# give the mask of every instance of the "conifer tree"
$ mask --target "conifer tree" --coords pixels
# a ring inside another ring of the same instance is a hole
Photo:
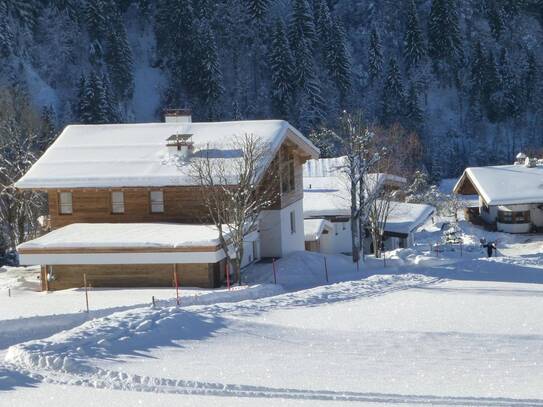
[[[461,38],[457,10],[457,6],[454,0],[432,0],[428,26],[428,54],[436,61],[442,61],[450,63],[454,62],[461,54]]]
[[[424,119],[423,116],[423,112],[419,105],[418,97],[418,93],[415,84],[411,82],[406,99],[406,103],[405,107],[406,113],[406,119],[408,127],[416,130],[420,129]]]
[[[538,67],[533,52],[528,52],[527,57],[526,67],[522,79],[526,102],[528,106],[533,102],[534,96],[534,90],[537,86],[538,78]]]
[[[385,124],[391,124],[401,122],[403,115],[404,108],[403,110],[405,96],[400,71],[397,63],[395,59],[391,57],[388,67],[385,81],[383,87],[381,102],[381,121]]]
[[[107,50],[105,57],[108,66],[108,70],[116,98],[120,100],[126,100],[132,97],[134,85],[133,80],[133,62],[132,53],[129,45],[125,28],[119,16],[115,22],[117,27],[113,27],[108,37]]]
[[[88,0],[85,10],[85,20],[87,28],[91,41],[101,41],[107,31],[107,25],[105,5],[103,0]]]
[[[488,20],[489,24],[492,34],[498,41],[504,29],[505,23],[505,12],[502,6],[499,1],[495,0],[489,0]]]
[[[348,92],[351,86],[351,65],[350,58],[346,43],[345,35],[341,23],[336,19],[334,19],[331,29],[329,41],[326,45],[326,64],[332,79],[339,91],[340,95],[340,103],[343,107]]]
[[[414,67],[418,65],[424,57],[426,52],[423,36],[419,21],[418,14],[414,0],[411,0],[409,4],[409,8],[407,16],[407,21],[406,30],[404,38],[404,44],[403,53],[407,67]]]
[[[252,20],[260,22],[265,18],[269,5],[269,0],[246,0],[250,15]]]
[[[312,44],[316,37],[314,18],[309,4],[307,0],[293,0],[290,33],[290,40],[293,47],[297,47],[300,41],[305,40],[309,41]]]
[[[370,84],[374,84],[375,82],[381,75],[383,64],[383,55],[379,36],[375,28],[373,28],[370,35],[370,41],[368,51],[368,72],[369,76]]]
[[[272,105],[273,110],[278,117],[287,118],[292,100],[293,96],[293,59],[288,40],[284,23],[279,19],[275,25],[270,52],[271,83]]]
[[[332,28],[332,18],[330,14],[330,10],[328,4],[326,0],[316,0],[314,4],[315,10],[315,26],[316,36],[318,39],[320,44],[326,44],[330,41],[330,37]]]
[[[498,120],[501,106],[496,98],[500,87],[498,72],[494,56],[490,50],[486,57],[484,74],[485,78],[482,94],[483,101],[483,105],[486,109],[487,115],[490,121],[494,122]]]
[[[0,57],[6,58],[11,55],[14,38],[12,30],[8,20],[9,17],[7,7],[4,3],[0,3]]]
[[[197,77],[196,85],[197,83],[196,93],[203,104],[206,107],[208,118],[212,119],[217,117],[218,100],[224,90],[222,84],[222,73],[219,61],[217,48],[213,31],[207,19],[201,19],[197,28],[198,39],[197,46],[199,53],[194,56],[198,59],[191,62],[195,64]]]
[[[482,49],[481,43],[478,40],[473,47],[470,72],[471,72],[470,79],[470,103],[475,104],[481,102],[482,94],[485,84],[485,80],[486,58]]]

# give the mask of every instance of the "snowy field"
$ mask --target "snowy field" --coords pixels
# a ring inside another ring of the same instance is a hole
[[[257,264],[247,274],[249,285],[231,291],[182,289],[181,306],[176,307],[172,289],[98,290],[90,291],[90,315],[84,314],[84,293],[80,290],[38,293],[37,269],[1,269],[0,274],[0,374],[0,406],[47,406],[70,405],[93,406],[224,406],[455,405],[478,406],[543,406],[543,237],[487,233],[462,222],[464,248],[431,253],[429,245],[439,239],[441,232],[430,224],[418,233],[417,247],[388,253],[387,266],[370,256],[358,272],[345,256],[328,256],[329,282],[325,282],[324,257],[313,253],[298,253],[277,262],[279,284],[274,286],[270,264]],[[498,241],[499,257],[487,259],[477,243],[480,237]],[[155,308],[150,305],[152,295],[158,300]]]

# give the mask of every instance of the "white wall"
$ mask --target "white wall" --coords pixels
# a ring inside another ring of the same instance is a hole
[[[349,220],[346,222],[332,222],[334,229],[333,234],[333,247],[334,253],[352,253],[351,224]]]
[[[280,210],[270,210],[262,211],[260,221],[260,225],[261,257],[282,257],[292,252],[305,250],[303,211],[303,200],[298,201]],[[290,216],[290,212],[294,212],[295,220],[295,233],[291,233]]]
[[[303,211],[303,200],[300,199],[296,202],[281,210],[281,246],[282,244],[281,256],[284,256],[292,252],[305,250],[304,224]],[[295,220],[295,233],[292,234],[290,216],[291,212],[294,212]]]

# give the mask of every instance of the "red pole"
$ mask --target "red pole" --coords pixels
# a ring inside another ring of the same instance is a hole
[[[277,284],[276,269],[275,262],[275,258],[272,258],[272,265],[274,281],[274,284]]]
[[[324,257],[325,272],[326,282],[329,282],[328,274],[327,261],[326,257]]]
[[[84,285],[86,301],[86,312],[89,313],[89,306],[88,293],[87,282],[86,273],[83,274],[84,280]]]
[[[230,280],[229,265],[228,261],[226,261],[225,268],[226,275],[227,289],[230,290]]]
[[[176,289],[176,301],[177,305],[180,305],[179,292],[179,285],[177,271],[174,271],[174,277]]]

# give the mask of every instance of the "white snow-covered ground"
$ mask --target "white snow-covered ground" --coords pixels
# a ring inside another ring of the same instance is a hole
[[[0,274],[0,361],[0,406],[45,406],[69,405],[152,406],[257,406],[392,405],[543,406],[543,241],[543,237],[490,234],[462,222],[464,246],[441,251],[438,257],[428,249],[442,234],[435,225],[426,225],[418,234],[418,246],[388,253],[387,266],[370,256],[359,272],[345,256],[327,256],[328,284],[324,266],[324,257],[314,253],[297,253],[276,263],[278,285],[273,284],[272,264],[257,264],[245,275],[250,284],[234,291],[182,289],[181,307],[176,307],[172,289],[114,290],[94,290],[90,292],[91,315],[82,312],[85,294],[78,289],[46,294],[37,292],[36,269],[4,269]],[[488,260],[476,243],[480,237],[498,241],[499,256]],[[149,306],[153,295],[160,300],[155,308]]]

